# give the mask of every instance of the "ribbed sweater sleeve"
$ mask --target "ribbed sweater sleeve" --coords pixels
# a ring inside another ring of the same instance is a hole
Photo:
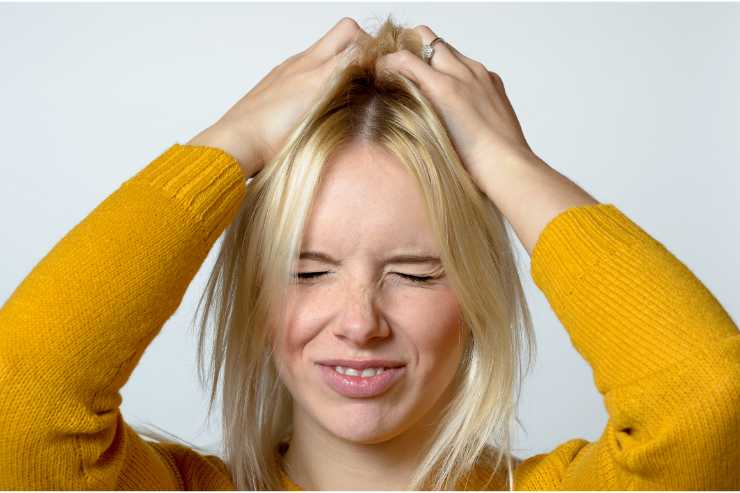
[[[570,336],[572,344],[591,366],[596,387],[603,396],[609,419],[599,439],[592,443],[582,439],[572,439],[548,453],[529,458],[518,468],[516,489],[722,490],[740,488],[740,334],[733,320],[699,279],[671,252],[610,203],[568,208],[549,222],[538,239],[531,256],[531,275]]]
[[[121,418],[121,390],[150,342],[177,309],[188,286],[214,243],[235,215],[245,194],[245,176],[235,159],[218,149],[174,144],[110,195],[57,243],[17,287],[0,311],[0,489],[71,490],[150,489],[169,490],[209,484],[211,488],[231,489],[223,464],[212,456],[201,457],[191,451],[143,441]],[[180,471],[184,466],[198,482],[190,484]]]

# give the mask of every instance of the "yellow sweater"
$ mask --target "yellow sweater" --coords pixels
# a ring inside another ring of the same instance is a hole
[[[159,489],[235,489],[226,467],[217,456],[200,454],[186,447],[143,441],[122,418],[120,392],[148,345],[179,306],[186,289],[219,236],[234,217],[247,190],[243,173],[235,160],[219,149],[174,144],[108,197],[66,235],[31,271],[0,309],[0,489]],[[575,347],[591,366],[598,391],[603,395],[610,421],[596,442],[576,438],[523,461],[515,472],[515,489],[740,489],[740,334],[728,313],[688,268],[611,203],[573,207],[556,216],[541,233],[531,257],[531,275],[567,331]],[[285,489],[299,488],[285,477]]]

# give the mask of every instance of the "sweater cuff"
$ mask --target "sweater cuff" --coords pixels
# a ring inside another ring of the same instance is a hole
[[[221,149],[203,146],[183,145],[175,143],[126,183],[145,183],[160,190],[190,212],[201,227],[207,238],[207,244],[212,244],[229,224],[239,208],[246,193],[246,178],[237,161],[230,155]]]

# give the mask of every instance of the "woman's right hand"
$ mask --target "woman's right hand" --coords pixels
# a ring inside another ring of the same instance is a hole
[[[352,18],[344,17],[320,39],[304,51],[290,57],[273,69],[252,89],[233,106],[215,123],[194,137],[187,144],[221,148],[237,160],[247,176],[252,177],[272,158],[308,110],[320,96],[329,77],[348,51],[358,40],[369,36]]]

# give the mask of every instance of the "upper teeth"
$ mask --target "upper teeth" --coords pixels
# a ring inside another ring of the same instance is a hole
[[[385,368],[367,368],[361,371],[352,368],[337,366],[336,365],[335,369],[338,373],[346,375],[355,376],[369,377],[374,376],[383,372]]]

